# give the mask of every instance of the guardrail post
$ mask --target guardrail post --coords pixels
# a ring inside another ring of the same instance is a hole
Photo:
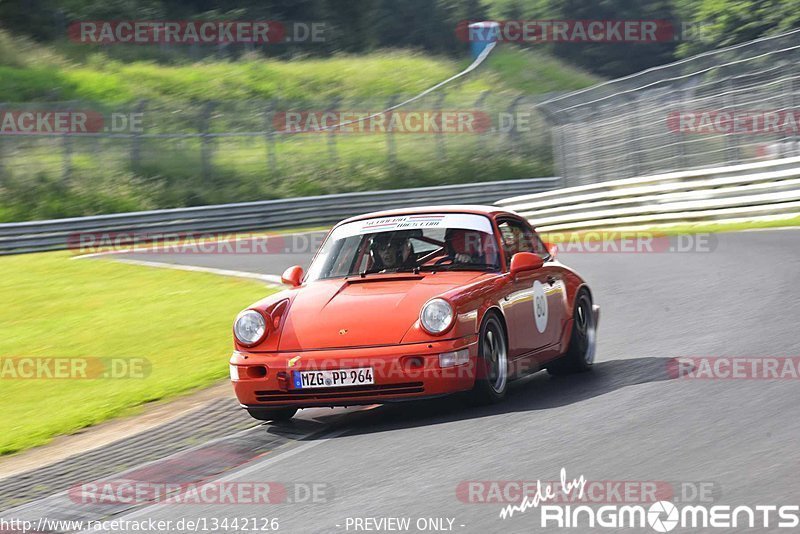
[[[69,180],[72,172],[72,155],[73,151],[72,140],[69,133],[64,133],[62,136],[62,181],[66,182]]]
[[[568,122],[568,115],[563,119],[556,113],[543,106],[536,104],[535,108],[542,116],[550,131],[553,156],[554,169],[561,182],[561,187],[567,187],[569,171],[566,156],[567,152],[566,125]],[[562,111],[561,114],[566,115],[566,112]]]
[[[730,164],[734,164],[738,163],[740,159],[738,134],[730,132],[724,134],[727,158],[727,162]],[[723,94],[723,100],[725,108],[731,113],[735,113],[735,107],[736,103],[732,78],[729,77],[726,81],[725,84],[726,89]]]
[[[131,148],[131,167],[134,173],[138,172],[141,168],[141,153],[142,143],[141,132],[137,130],[132,132],[133,133]],[[135,113],[140,114],[139,116],[144,116],[145,111],[147,104],[147,100],[140,100],[135,107]]]
[[[202,108],[200,124],[201,142],[201,167],[203,177],[205,181],[209,181],[212,176],[213,167],[212,163],[213,151],[213,141],[211,137],[210,129],[211,117],[216,104],[213,102],[209,102]]]
[[[508,134],[509,144],[513,152],[517,151],[519,136],[519,124],[518,117],[515,116],[515,111],[519,104],[525,97],[521,95],[515,98],[508,107],[507,112],[512,121],[512,125],[509,129]]]
[[[490,118],[490,123],[486,126],[486,130],[476,133],[477,144],[476,145],[476,152],[483,152],[489,135],[492,135],[493,121],[491,121],[491,116],[487,111],[486,113]],[[484,90],[479,96],[474,105],[475,112],[484,112],[484,103],[490,94],[490,90]],[[496,128],[499,128],[499,123]]]
[[[268,101],[265,111],[265,124],[267,156],[267,171],[269,175],[277,172],[277,160],[275,144],[275,126],[274,121],[276,105],[276,101],[273,99]]]
[[[5,151],[6,135],[0,132],[0,187],[5,185],[6,168],[5,159]],[[4,111],[6,103],[0,103],[0,111]]]
[[[332,127],[328,132],[327,136],[328,152],[331,162],[336,163],[338,159],[336,136],[340,133],[340,130]],[[331,103],[328,111],[333,112],[337,116],[341,116],[339,110],[341,99],[338,97],[334,97]]]
[[[676,155],[679,168],[686,168],[687,160],[687,156],[685,144],[686,140],[683,132],[680,126],[680,118],[684,108],[684,90],[681,88],[680,96],[675,113],[677,117],[678,123],[673,133],[677,140],[675,144]]]
[[[566,158],[567,151],[566,140],[566,136],[564,131],[565,127],[560,122],[558,117],[553,116],[550,121],[550,127],[552,143],[554,155],[553,159],[556,167],[556,171],[561,179],[561,187],[568,187],[568,172]]]
[[[787,66],[789,75],[785,83],[786,87],[785,94],[785,106],[789,113],[795,114],[797,111],[797,98],[798,70],[796,64],[793,63]],[[800,143],[798,140],[798,135],[797,128],[787,132],[784,129],[784,136],[789,148],[787,155],[792,156],[800,155]]]
[[[5,179],[6,168],[4,158],[5,160],[5,135],[0,133],[0,187],[4,185],[5,182],[4,177]]]
[[[441,160],[445,160],[447,156],[446,148],[443,129],[441,128],[439,132],[435,134],[436,140],[438,158]],[[438,96],[435,106],[435,111],[439,121],[440,127],[444,126],[444,122],[442,119],[443,102],[446,96],[445,92],[441,92]]]
[[[390,165],[395,166],[397,162],[396,146],[393,129],[387,128],[385,133],[387,146],[387,158]],[[386,109],[390,109],[395,106],[398,100],[398,95],[392,95],[387,102]],[[391,123],[390,118],[393,111],[390,111],[387,115],[386,125]]]
[[[628,129],[629,141],[631,148],[630,154],[632,169],[631,177],[640,176],[643,164],[641,154],[642,150],[640,142],[640,121],[639,123],[640,112],[639,99],[635,96],[630,96],[630,108],[633,118],[632,124]]]
[[[596,152],[600,150],[600,143],[593,142],[589,142],[588,159],[589,166],[592,177],[591,181],[596,183],[597,182],[603,181],[603,172],[599,162],[599,158]],[[588,116],[588,120],[584,121],[582,125],[585,128],[589,127],[590,131],[589,136],[594,136],[595,132],[594,131],[595,122],[599,114],[597,104],[592,102]]]
[[[66,182],[70,179],[72,172],[73,141],[69,132],[62,134],[62,181]],[[67,102],[67,111],[70,107],[75,102]]]

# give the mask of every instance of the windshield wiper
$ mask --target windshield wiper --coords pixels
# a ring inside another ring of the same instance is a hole
[[[357,273],[352,273],[344,277],[345,279],[356,276],[356,275],[361,278],[365,278],[367,275],[392,274],[400,273],[411,272],[415,274],[419,274],[419,267],[407,267],[409,268],[390,269],[378,271],[362,271]]]
[[[498,269],[497,265],[489,264],[444,264],[446,265],[432,266],[440,270],[463,271],[473,270],[482,271],[493,271]]]

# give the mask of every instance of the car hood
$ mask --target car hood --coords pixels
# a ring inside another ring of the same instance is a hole
[[[279,351],[290,351],[398,344],[418,319],[420,310],[426,301],[447,291],[470,282],[484,274],[473,272],[440,272],[417,275],[375,275],[347,280],[341,279],[323,280],[312,282],[297,290],[284,323],[279,344]]]

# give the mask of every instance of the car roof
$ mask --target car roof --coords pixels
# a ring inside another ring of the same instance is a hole
[[[491,205],[432,205],[426,206],[393,209],[367,213],[349,218],[338,224],[365,219],[413,214],[442,213],[466,213],[490,216],[506,214],[520,216],[516,212]]]

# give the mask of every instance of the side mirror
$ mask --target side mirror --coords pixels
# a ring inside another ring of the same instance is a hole
[[[540,256],[529,252],[519,252],[514,254],[511,260],[510,273],[513,276],[526,271],[533,271],[542,268],[544,261]]]
[[[545,242],[546,243],[543,243],[552,260],[554,260],[557,258],[557,254],[558,250],[557,244]]]
[[[303,275],[303,269],[300,265],[295,265],[285,270],[281,277],[282,283],[295,287],[299,286],[301,282]]]

